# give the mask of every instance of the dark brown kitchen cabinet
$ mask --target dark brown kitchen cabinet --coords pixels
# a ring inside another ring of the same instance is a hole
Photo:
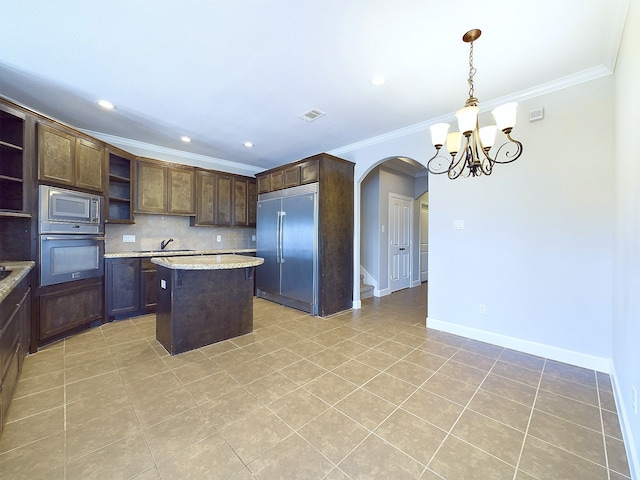
[[[17,384],[22,367],[23,361],[27,353],[29,340],[30,320],[31,290],[29,284],[29,277],[27,276],[16,286],[0,304],[0,434],[3,430],[6,422],[7,412]]]
[[[114,258],[105,260],[105,302],[106,316],[109,318],[130,314],[136,314],[140,309],[140,263],[138,258]]]
[[[191,225],[215,225],[216,220],[215,216],[216,194],[216,175],[214,172],[200,169],[196,169],[196,214],[191,221]]]
[[[43,182],[75,187],[102,192],[104,191],[104,149],[103,145],[94,141],[76,136],[70,132],[46,124],[38,123],[38,179]]]
[[[232,185],[233,210],[232,223],[234,225],[247,225],[248,221],[248,184],[247,180],[238,178],[232,178]]]
[[[255,226],[257,203],[257,181],[253,178],[200,169],[196,169],[196,213],[191,222],[191,226]]]
[[[177,215],[195,215],[195,168],[185,166],[175,167],[162,163],[143,160],[137,160],[137,199],[136,212]]]
[[[116,150],[112,148],[106,149],[108,177],[108,182],[105,194],[106,210],[106,223],[127,223],[129,224],[134,222],[133,211],[133,168],[135,157],[123,151]]]
[[[126,258],[105,258],[105,316],[109,320],[135,316],[155,312],[157,291],[156,280],[156,265],[151,262],[150,258],[124,257]]]
[[[14,213],[28,213],[30,209],[26,195],[29,177],[28,161],[25,161],[25,148],[26,144],[25,131],[27,127],[26,117],[23,113],[0,104],[0,193],[0,216],[3,212]]]
[[[40,316],[39,329],[39,338],[40,344],[66,333],[78,327],[85,326],[95,321],[102,321],[103,317],[104,294],[102,277],[94,279],[79,280],[62,284],[40,288],[39,307]]]
[[[216,174],[216,196],[215,209],[216,225],[223,226],[232,226],[232,179],[231,175],[221,174]]]
[[[137,169],[136,168],[137,194],[136,211],[144,213],[166,213],[167,209],[167,170],[166,166],[161,164],[138,160],[136,163]]]
[[[292,187],[318,182],[320,179],[320,155],[312,157],[261,173],[257,176],[258,194],[266,193]]]
[[[167,213],[174,215],[195,215],[195,171],[193,168],[179,167],[168,167],[168,204]]]

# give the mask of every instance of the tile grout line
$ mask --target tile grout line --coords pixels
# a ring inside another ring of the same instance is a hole
[[[536,390],[536,392],[527,424],[516,466],[514,474],[513,480],[516,480],[525,446],[529,435],[529,430],[533,416],[539,392],[547,361],[547,359],[545,358]]]

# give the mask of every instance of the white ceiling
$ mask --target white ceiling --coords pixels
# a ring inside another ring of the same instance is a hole
[[[474,43],[475,93],[482,103],[552,85],[613,71],[628,0],[250,0],[0,0],[0,94],[76,127],[125,144],[181,150],[195,158],[236,162],[258,171],[450,115],[466,101],[469,46],[460,39],[467,30],[480,27],[483,36]],[[312,123],[298,116],[312,108],[327,114]],[[377,72],[388,77],[385,86],[373,87],[367,81]],[[95,105],[98,99],[109,99],[118,109],[106,112]],[[184,145],[179,136],[190,135],[192,143]],[[243,146],[245,140],[256,144],[252,149]]]

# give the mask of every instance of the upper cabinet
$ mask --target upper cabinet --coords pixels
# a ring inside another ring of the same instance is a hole
[[[256,226],[257,193],[256,179],[252,178],[220,172],[196,169],[196,215],[191,221],[192,226]]]
[[[178,215],[195,215],[195,169],[185,166],[175,167],[159,162],[147,160],[137,160],[136,180],[137,184],[137,193],[136,212]]]
[[[38,179],[43,182],[75,187],[102,192],[104,191],[104,147],[100,143],[76,136],[70,132],[41,123],[38,123]]]
[[[133,210],[133,169],[135,158],[133,155],[109,147],[106,152],[108,169],[108,182],[105,194],[106,206],[106,221],[109,223],[134,223]]]
[[[25,139],[25,116],[19,112],[0,104],[0,193],[0,212],[15,213],[21,212],[25,213],[29,211],[26,195],[26,184],[28,180],[28,162],[24,161]]]
[[[257,181],[258,193],[265,193],[306,184],[317,182],[319,181],[319,160],[315,156],[308,159],[273,169],[262,173],[257,176]]]

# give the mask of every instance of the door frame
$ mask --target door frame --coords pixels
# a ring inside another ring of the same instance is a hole
[[[414,246],[413,238],[414,230],[414,199],[411,197],[393,192],[389,192],[388,197],[388,219],[387,223],[389,226],[387,240],[387,248],[388,290],[390,294],[398,290],[393,290],[391,285],[392,257],[391,234],[392,230],[390,226],[392,222],[392,199],[396,199],[405,202],[409,203],[409,273],[408,271],[409,281],[406,288],[413,288],[413,276]]]

